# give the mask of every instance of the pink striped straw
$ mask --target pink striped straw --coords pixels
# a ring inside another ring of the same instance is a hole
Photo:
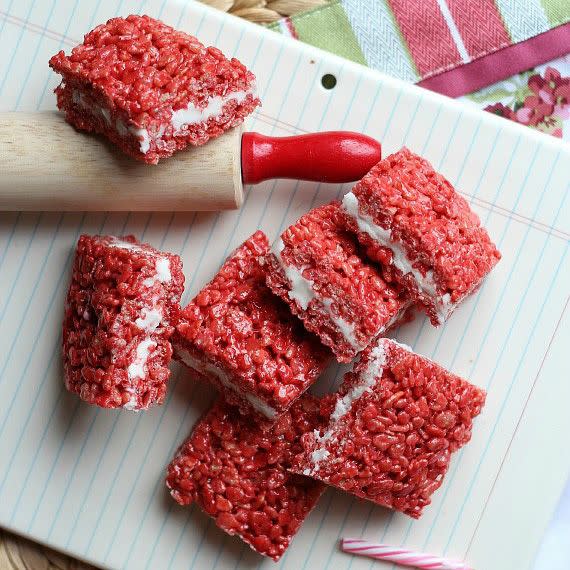
[[[418,553],[402,548],[360,539],[348,538],[341,539],[341,549],[345,552],[353,554],[396,563],[402,566],[431,570],[473,570],[468,566],[462,562],[448,560],[443,558],[427,554]]]

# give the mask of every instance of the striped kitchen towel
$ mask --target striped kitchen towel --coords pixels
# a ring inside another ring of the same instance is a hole
[[[505,78],[534,67],[570,52],[570,0],[332,0],[329,4],[271,25],[276,30],[404,80],[417,83],[433,90],[455,97],[478,90]]]

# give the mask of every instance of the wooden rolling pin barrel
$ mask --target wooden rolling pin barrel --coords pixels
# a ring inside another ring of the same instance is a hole
[[[255,184],[272,178],[284,178],[341,183],[360,179],[381,157],[380,143],[362,134],[338,131],[279,138],[268,137],[255,133],[243,133],[241,128],[234,129],[200,147],[193,147],[155,165],[141,163],[124,154],[103,138],[78,132],[65,122],[61,114],[54,112],[0,114],[0,211],[180,211],[239,209],[243,201],[244,184]]]

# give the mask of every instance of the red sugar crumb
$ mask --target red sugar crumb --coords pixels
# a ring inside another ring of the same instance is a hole
[[[291,470],[314,478],[380,505],[400,511],[414,518],[419,518],[424,507],[431,502],[430,496],[439,488],[448,469],[451,454],[470,441],[473,418],[479,414],[485,401],[485,392],[427,359],[388,339],[380,339],[377,344],[363,353],[353,372],[347,374],[341,387],[328,426],[317,433],[309,433],[302,437],[303,451],[295,457]]]
[[[273,295],[265,285],[266,269],[262,262],[268,251],[267,237],[259,230],[231,255],[214,278],[182,312],[172,340],[176,358],[209,380],[220,389],[228,401],[241,408],[244,413],[254,411],[272,419],[282,413],[314,382],[330,361],[330,353],[314,336],[305,331],[300,321],[291,315],[286,305]]]
[[[50,59],[50,66],[64,78],[56,91],[59,108],[65,112],[67,121],[79,129],[103,134],[128,154],[137,159],[153,164],[188,145],[200,145],[241,123],[260,103],[255,93],[255,76],[236,59],[227,59],[217,48],[204,46],[194,37],[176,30],[151,17],[131,15],[126,18],[114,18],[86,34],[83,43],[74,48],[68,57],[61,51]]]
[[[166,484],[173,498],[181,505],[188,505],[196,500],[202,510],[214,518],[217,525],[230,535],[236,534],[254,550],[277,561],[283,554],[295,534],[316,503],[324,489],[324,485],[311,479],[287,472],[292,456],[301,450],[299,439],[302,434],[319,426],[322,420],[317,399],[305,395],[268,428],[260,425],[253,419],[242,416],[237,410],[221,400],[216,403],[196,425],[189,439],[182,445],[168,468]]]
[[[163,401],[170,372],[168,366],[173,352],[169,340],[173,332],[173,321],[179,309],[178,304],[183,290],[184,278],[181,261],[176,255],[159,251],[146,244],[141,244],[133,237],[92,236],[82,235],[78,242],[73,266],[71,283],[66,300],[63,327],[63,358],[65,383],[68,390],[79,395],[86,402],[107,408],[123,407],[130,410],[142,410]]]
[[[286,230],[273,248],[268,258],[268,270],[267,282],[272,291],[288,303],[292,312],[300,317],[308,330],[318,335],[323,343],[331,348],[339,362],[348,362],[376,338],[397,323],[408,303],[398,286],[387,283],[383,278],[379,267],[361,258],[356,239],[343,228],[339,202],[334,202],[311,211]]]
[[[359,241],[366,247],[367,255],[387,267],[385,278],[394,280],[407,289],[412,298],[424,306],[434,326],[441,324],[464,298],[473,292],[500,259],[500,254],[481,225],[478,217],[470,208],[467,202],[442,175],[436,172],[429,162],[404,147],[380,162],[343,199],[344,222],[348,229],[357,234]]]

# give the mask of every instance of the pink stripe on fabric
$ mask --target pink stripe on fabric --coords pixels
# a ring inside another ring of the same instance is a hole
[[[477,90],[518,73],[568,53],[570,49],[570,22],[524,41],[496,51],[469,63],[432,77],[419,81],[418,85],[433,91],[452,97],[458,97]]]
[[[466,48],[471,58],[475,59],[483,55],[512,44],[511,39],[506,29],[500,14],[493,0],[446,0],[448,7]]]
[[[287,17],[286,19],[285,17],[285,24],[290,33],[293,38],[298,40],[299,38],[295,27],[291,19],[292,18]]]
[[[388,0],[395,18],[420,75],[424,76],[437,70],[446,69],[461,63],[462,59],[460,55],[436,0]]]

